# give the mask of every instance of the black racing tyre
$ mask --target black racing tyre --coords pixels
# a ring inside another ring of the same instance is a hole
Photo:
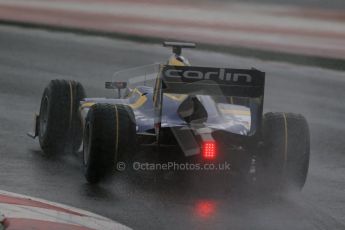
[[[132,110],[129,106],[125,105],[104,104],[100,103],[92,106],[89,111],[86,120],[84,129],[83,152],[84,174],[88,183],[97,183],[110,177],[116,170],[116,164],[124,159],[134,151],[136,143],[136,129],[135,118]]]
[[[52,80],[44,91],[41,102],[39,120],[39,139],[40,145],[44,153],[51,155],[61,154],[66,151],[66,147],[71,147],[72,151],[76,151],[80,148],[82,140],[82,124],[79,109],[79,104],[82,99],[86,97],[83,86],[79,82],[66,80]]]
[[[289,191],[300,191],[304,186],[307,176],[309,164],[310,150],[310,137],[308,125],[306,119],[301,115],[289,113],[268,113],[264,115],[263,124],[263,129],[264,145],[263,150],[257,159],[258,166],[257,170],[260,183],[263,188],[275,193],[283,193]]]

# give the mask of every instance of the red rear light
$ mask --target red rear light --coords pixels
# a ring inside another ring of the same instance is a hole
[[[208,142],[204,142],[202,148],[202,156],[206,159],[214,159],[216,156],[216,143],[213,141],[206,141]]]

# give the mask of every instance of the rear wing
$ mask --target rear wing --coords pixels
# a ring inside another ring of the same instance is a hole
[[[165,93],[186,94],[213,95],[233,96],[242,97],[254,97],[252,98],[263,96],[265,83],[265,73],[255,69],[239,69],[219,68],[207,67],[185,66],[174,66],[164,65],[161,73],[162,87],[162,92]]]
[[[250,109],[252,126],[249,135],[251,136],[261,129],[261,123],[263,111],[265,80],[265,73],[255,69],[241,69],[219,68],[208,67],[186,66],[178,66],[162,65],[156,83],[153,101],[155,109],[155,127],[158,144],[159,142],[159,131],[161,127],[161,122],[163,102],[163,94],[166,93],[178,94],[219,96],[252,98],[249,105]]]

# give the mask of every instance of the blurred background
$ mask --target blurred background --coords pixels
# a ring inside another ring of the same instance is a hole
[[[309,7],[319,7],[332,9],[337,9],[342,8],[343,10],[345,6],[345,2],[341,0],[331,0],[327,1],[319,0],[216,0],[219,1],[228,2],[249,3],[255,3],[274,4],[293,5]]]
[[[323,1],[319,0],[292,0],[288,1],[278,0],[246,0],[242,1],[234,0],[218,0],[214,1],[204,0],[161,0],[67,0],[0,0],[0,20],[5,23],[29,26],[46,27],[53,29],[71,30],[76,32],[93,33],[147,42],[157,42],[163,40],[176,40],[191,41],[199,43],[201,48],[205,48],[247,56],[254,56],[264,59],[289,61],[289,62],[309,64],[340,69],[345,68],[342,62],[345,58],[345,2],[340,0]]]

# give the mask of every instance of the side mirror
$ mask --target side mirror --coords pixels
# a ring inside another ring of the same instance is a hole
[[[126,89],[127,87],[127,82],[105,82],[105,88],[108,89],[117,89],[118,91],[118,98],[121,98],[121,89]]]
[[[105,82],[105,88],[108,89],[123,89],[127,88],[127,82]]]

